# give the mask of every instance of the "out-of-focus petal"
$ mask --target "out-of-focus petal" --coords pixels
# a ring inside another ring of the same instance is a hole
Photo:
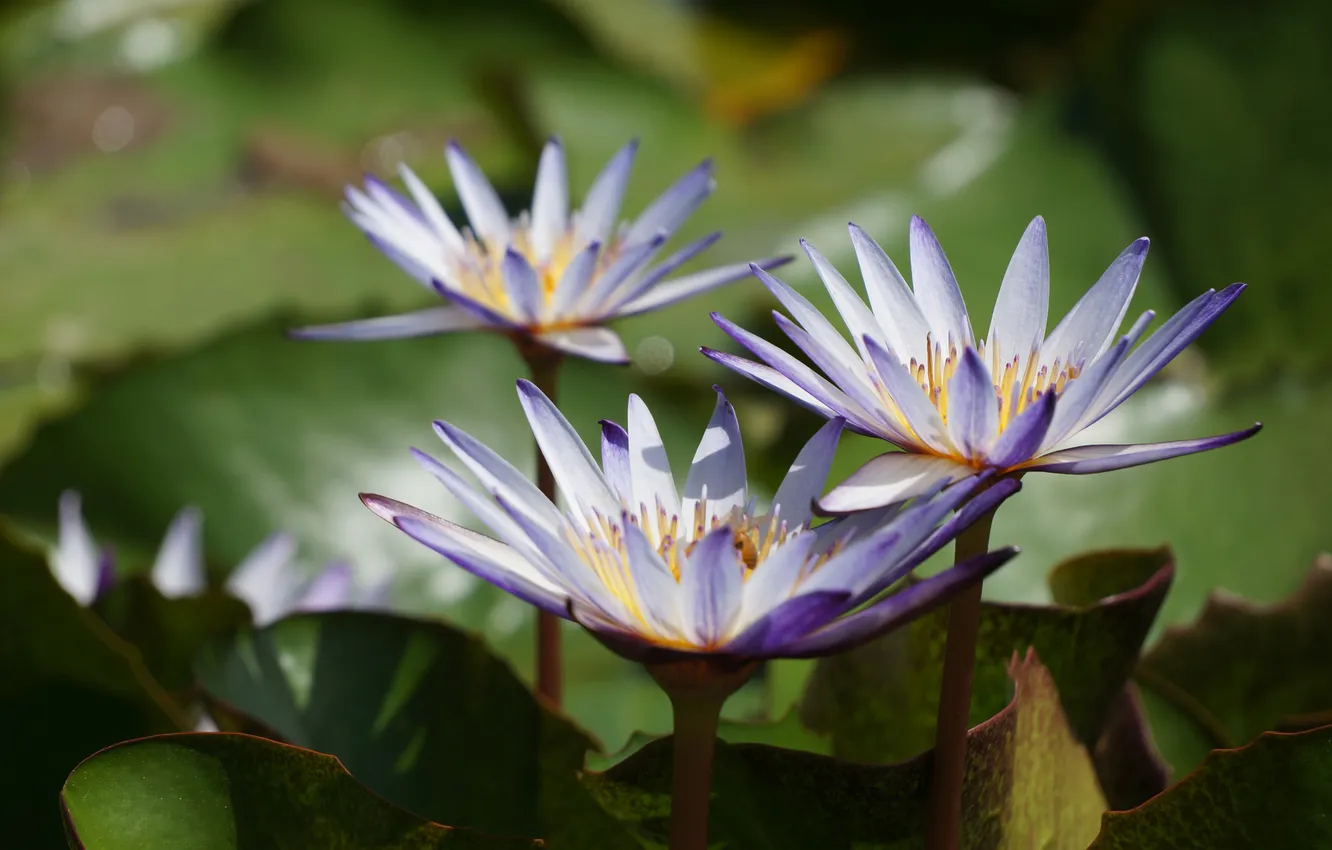
[[[1087,474],[1115,470],[1205,451],[1237,443],[1254,435],[1261,429],[1261,422],[1249,428],[1232,433],[1197,439],[1130,445],[1093,445],[1070,448],[1050,453],[1024,466],[1026,470],[1051,472],[1065,474]]]
[[[316,326],[309,326],[288,331],[288,335],[294,338],[309,340],[374,340],[416,337],[489,327],[488,323],[473,313],[455,306],[442,306],[429,308],[404,314]]]
[[[620,365],[626,364],[631,360],[618,334],[609,328],[590,326],[556,330],[541,331],[533,335],[533,339],[540,343],[565,354],[599,362]]]
[[[466,212],[473,231],[490,246],[491,250],[500,251],[508,244],[510,232],[510,220],[496,191],[484,173],[456,142],[450,142],[446,148],[446,159],[460,200]]]
[[[172,520],[161,544],[151,572],[153,582],[159,591],[168,598],[192,596],[201,593],[206,585],[202,546],[202,513],[197,508],[188,507],[181,510]]]

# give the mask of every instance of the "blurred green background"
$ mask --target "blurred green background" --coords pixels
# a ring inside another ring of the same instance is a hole
[[[512,387],[523,368],[504,338],[471,335],[386,343],[294,343],[282,328],[427,306],[432,299],[377,253],[338,212],[341,186],[407,161],[454,212],[458,208],[440,150],[450,137],[465,143],[516,212],[525,206],[539,142],[556,132],[566,141],[575,201],[608,156],[632,136],[643,140],[625,209],[631,215],[701,157],[716,157],[718,188],[680,238],[726,230],[707,263],[794,252],[806,236],[857,282],[845,222],[861,224],[903,265],[908,216],[922,213],[941,237],[980,328],[1025,222],[1042,213],[1051,232],[1052,322],[1135,236],[1152,236],[1154,247],[1133,308],[1167,314],[1205,289],[1243,280],[1252,285],[1236,306],[1166,373],[1087,437],[1090,442],[1185,438],[1266,423],[1257,439],[1221,452],[1096,477],[1029,476],[1022,499],[1000,512],[994,538],[1025,553],[985,586],[994,599],[1044,601],[1048,566],[1087,547],[1172,544],[1180,566],[1162,624],[1188,622],[1215,587],[1265,601],[1289,594],[1317,553],[1330,547],[1332,387],[1327,384],[1332,253],[1332,7],[1324,1],[971,0],[952,4],[872,4],[846,0],[491,0],[485,4],[394,0],[31,0],[0,5],[5,107],[0,191],[0,511],[49,535],[60,490],[80,488],[93,532],[113,542],[127,571],[146,564],[169,518],[186,502],[204,508],[208,557],[218,577],[272,529],[295,532],[309,565],[348,557],[365,583],[391,578],[396,604],[478,630],[526,676],[531,670],[531,612],[405,539],[360,506],[358,491],[382,492],[467,523],[473,520],[407,456],[410,444],[435,452],[432,418],[454,421],[528,469],[534,456]],[[699,357],[698,345],[733,349],[707,317],[715,309],[749,327],[772,331],[768,293],[752,280],[617,326],[636,361],[624,370],[576,362],[567,368],[562,407],[589,440],[600,417],[623,418],[626,393],[639,391],[657,413],[677,470],[690,459],[720,382],[738,406],[754,479],[771,489],[817,423],[812,416]],[[669,706],[642,673],[570,630],[568,711],[614,751],[636,730],[666,732]],[[798,694],[806,666],[781,662],[729,704],[733,717],[781,716]],[[858,437],[847,438],[832,477],[841,478],[882,447]],[[831,306],[803,258],[782,274],[818,304]]]

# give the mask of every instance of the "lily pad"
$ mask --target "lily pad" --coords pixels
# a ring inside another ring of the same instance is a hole
[[[430,820],[492,833],[546,838],[551,847],[632,847],[576,783],[588,751],[598,748],[587,735],[537,702],[510,669],[477,639],[444,625],[379,614],[340,612],[290,617],[262,630],[244,632],[201,655],[199,677],[206,702],[221,728],[268,732],[287,742],[336,755],[359,782],[394,803]]]
[[[898,765],[873,765],[756,744],[719,744],[715,763],[710,842],[732,847],[860,849],[920,846],[928,796],[929,753]],[[963,848],[1042,848],[1082,850],[1095,834],[1104,805],[1088,756],[1067,725],[1050,673],[1031,652],[1023,661],[1014,656],[1009,668],[1016,693],[1008,706],[970,731],[962,844]],[[647,847],[664,847],[668,827],[672,740],[654,741],[604,774],[588,774],[584,780],[608,811],[632,826]]]
[[[1271,605],[1257,605],[1227,594],[1213,594],[1196,624],[1169,629],[1158,645],[1144,657],[1138,671],[1139,681],[1193,720],[1218,748],[1241,745],[1264,731],[1324,725],[1332,720],[1332,664],[1326,652],[1332,633],[1332,555],[1318,558],[1299,590],[1287,601]]]
[[[1045,606],[987,603],[983,605],[971,708],[973,726],[998,712],[1009,698],[1005,662],[1015,652],[1034,647],[1051,670],[1071,728],[1085,747],[1094,747],[1136,663],[1143,642],[1174,576],[1173,559],[1168,549],[1090,553],[1057,566],[1050,575],[1059,595],[1079,605]],[[940,611],[920,619],[861,648],[820,660],[808,685],[802,710],[808,726],[831,733],[835,755],[864,761],[891,762],[915,755],[933,744],[944,642],[947,634],[947,611]]]
[[[1088,850],[1266,850],[1270,848],[1312,848],[1332,845],[1332,822],[1325,816],[1332,796],[1332,727],[1324,727],[1304,733],[1290,734],[1266,733],[1242,749],[1213,752],[1193,774],[1132,812],[1107,812],[1099,835]]]
[[[59,795],[73,846],[90,850],[164,850],[186,847],[202,850],[301,847],[355,848],[359,850],[412,850],[539,847],[539,841],[491,837],[424,821],[372,794],[354,780],[334,757],[249,736],[232,734],[177,734],[126,743],[106,749],[77,766]]]
[[[87,754],[127,738],[178,730],[187,719],[142,665],[136,650],[115,636],[95,615],[80,607],[55,581],[43,556],[19,546],[0,532],[0,623],[4,623],[5,639],[0,642],[0,728],[7,731],[0,739],[0,817],[4,820],[7,840],[15,846],[39,848],[59,846],[62,828],[54,801],[66,774]]]

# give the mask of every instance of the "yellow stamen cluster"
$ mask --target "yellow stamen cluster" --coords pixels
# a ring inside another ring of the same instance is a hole
[[[546,305],[550,304],[560,280],[576,255],[585,245],[575,244],[573,227],[567,228],[553,247],[549,258],[544,262],[540,261],[533,246],[530,230],[524,219],[513,224],[508,245],[489,243],[479,239],[469,230],[463,232],[465,251],[461,257],[450,257],[454,283],[464,295],[505,315],[512,315],[513,308],[504,284],[502,270],[504,251],[510,247],[522,254],[537,272]],[[600,252],[593,279],[602,273],[619,253],[619,242],[613,242]]]
[[[720,525],[729,523],[733,531],[735,551],[746,568],[747,580],[776,546],[784,542],[791,531],[775,514],[758,520],[734,510],[730,516],[713,514],[705,498],[695,503],[691,525],[683,528],[679,514],[669,513],[659,502],[652,513],[642,504],[637,513],[625,513],[630,522],[641,529],[665,561],[677,582],[681,580],[681,563],[703,536]],[[645,616],[630,568],[624,531],[618,521],[594,511],[592,525],[583,533],[576,532],[572,523],[565,526],[565,539],[600,582],[634,619],[641,634],[663,645],[683,645],[677,638],[657,633]],[[835,546],[810,563],[808,571],[813,570],[840,547]]]
[[[990,369],[999,406],[999,431],[1003,431],[1011,421],[1046,392],[1061,393],[1068,382],[1080,374],[1082,364],[1062,363],[1058,357],[1050,365],[1040,365],[1039,349],[1034,349],[1025,356],[1017,355],[1004,362],[999,361],[998,346],[991,341]],[[947,424],[949,408],[948,386],[956,370],[961,355],[957,343],[950,335],[946,346],[928,334],[924,363],[913,357],[905,366],[938,411],[943,422]],[[886,405],[911,436],[916,437],[916,433],[883,386],[879,384],[879,392]],[[981,343],[978,350],[983,360],[986,354],[986,343]]]

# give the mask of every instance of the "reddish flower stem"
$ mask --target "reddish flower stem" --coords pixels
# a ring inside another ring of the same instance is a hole
[[[934,754],[930,806],[927,827],[927,847],[931,850],[957,850],[960,844],[963,809],[963,792],[973,673],[981,612],[982,582],[978,582],[958,595],[950,605]],[[987,552],[993,511],[981,517],[955,539],[955,564]]]
[[[562,705],[561,618],[544,611],[539,611],[536,634],[536,691],[557,709]],[[531,380],[552,402],[556,402],[559,372],[563,357],[559,352],[523,339],[514,339],[519,351],[527,365]],[[556,485],[552,470],[538,445],[536,449],[538,489],[554,503],[556,497]]]

